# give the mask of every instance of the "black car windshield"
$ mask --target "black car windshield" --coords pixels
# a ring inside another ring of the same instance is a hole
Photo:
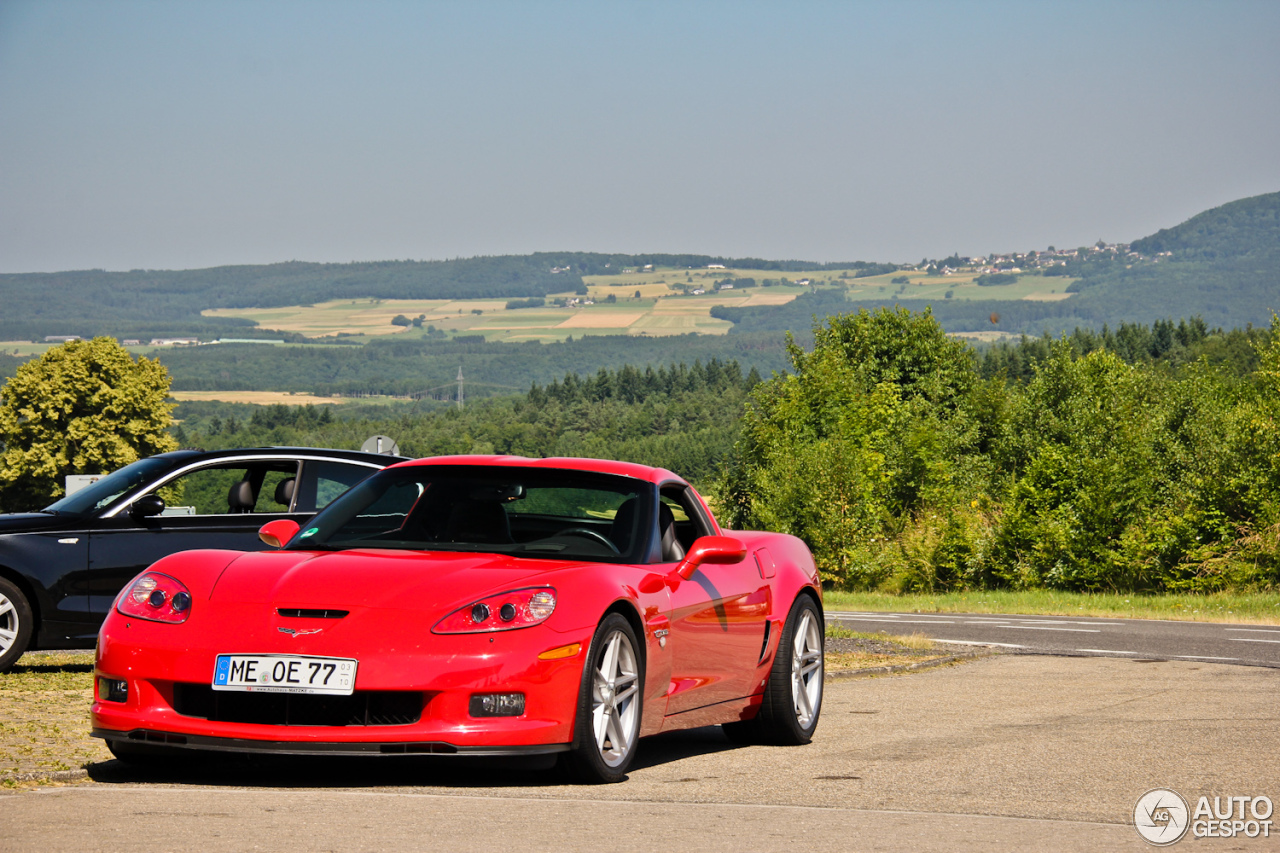
[[[466,466],[414,466],[384,470],[365,480],[314,518],[287,546],[296,550],[334,550],[375,548],[490,552],[547,559],[580,559],[608,562],[639,562],[649,545],[654,501],[652,485],[631,478],[561,470]]]
[[[83,515],[104,507],[126,492],[143,483],[150,481],[174,466],[173,460],[152,457],[137,461],[118,470],[90,485],[49,505],[44,511],[61,515]]]

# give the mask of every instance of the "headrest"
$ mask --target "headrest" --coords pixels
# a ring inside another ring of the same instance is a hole
[[[293,498],[295,484],[296,478],[290,477],[280,482],[276,487],[274,497],[275,503],[285,506],[286,508],[290,506]]]
[[[232,485],[228,493],[228,504],[231,511],[251,511],[255,504],[256,498],[252,484],[246,480],[242,480]]]

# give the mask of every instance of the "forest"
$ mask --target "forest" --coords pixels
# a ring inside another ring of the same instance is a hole
[[[1112,336],[1077,334],[1055,340],[1030,340],[983,361],[998,372],[985,376],[969,347],[948,337],[930,314],[885,309],[831,317],[816,330],[813,349],[791,346],[792,370],[754,388],[746,407],[743,428],[715,489],[725,519],[734,525],[789,531],[808,541],[824,575],[835,586],[923,592],[1004,587],[1127,592],[1276,588],[1280,576],[1280,321],[1226,341],[1192,323],[1169,324]],[[1253,356],[1211,360],[1195,352],[1237,351],[1246,344]]]
[[[766,376],[788,364],[781,336],[770,334],[727,336],[687,335],[664,337],[624,336],[588,336],[559,343],[487,343],[482,340],[444,339],[375,340],[363,347],[278,347],[236,344],[160,351],[155,355],[171,372],[174,390],[276,390],[350,396],[389,395],[424,397],[453,397],[459,368],[463,369],[468,399],[524,392],[534,383],[545,384],[569,374],[602,368],[617,369],[630,365],[735,361]]]
[[[674,470],[694,482],[711,483],[737,436],[739,420],[748,390],[761,380],[756,370],[744,371],[738,363],[711,360],[701,364],[605,370],[585,379],[572,372],[545,384],[534,384],[526,393],[491,399],[463,407],[429,402],[391,410],[384,406],[348,412],[345,407],[284,406],[255,407],[208,403],[182,403],[174,433],[181,445],[213,449],[242,446],[293,445],[358,448],[371,434],[392,436],[404,455],[423,456],[466,453],[598,457],[640,462]]]

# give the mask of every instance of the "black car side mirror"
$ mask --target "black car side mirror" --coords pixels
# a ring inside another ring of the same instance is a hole
[[[132,505],[130,511],[133,516],[139,518],[144,518],[158,516],[165,510],[165,501],[157,494],[151,493],[138,498]]]

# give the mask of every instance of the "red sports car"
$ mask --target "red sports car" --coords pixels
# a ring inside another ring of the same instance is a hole
[[[260,535],[279,550],[254,553],[212,550],[181,552],[158,561],[123,589],[99,634],[92,727],[120,760],[164,762],[181,750],[315,754],[432,754],[510,756],[562,753],[559,761],[583,781],[622,780],[643,735],[719,723],[734,740],[792,744],[808,743],[818,723],[823,689],[823,618],[819,577],[805,544],[788,534],[722,531],[696,491],[670,471],[603,460],[472,456],[424,459],[395,465],[371,476],[299,528],[291,519],[270,522]]]

